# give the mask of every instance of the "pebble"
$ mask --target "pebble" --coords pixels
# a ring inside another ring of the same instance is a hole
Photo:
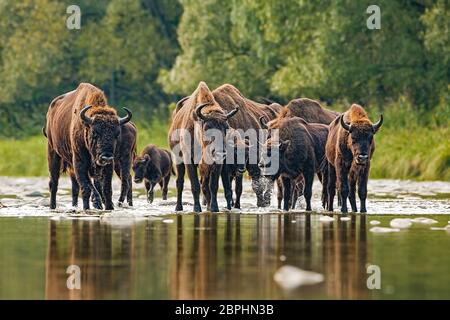
[[[286,290],[291,290],[304,285],[312,285],[320,283],[324,281],[324,277],[322,274],[311,271],[306,271],[294,266],[286,265],[280,268],[275,272],[274,277],[274,281],[281,287]]]
[[[334,220],[334,218],[333,217],[325,216],[321,216],[319,219],[319,221],[324,222],[333,222]]]
[[[412,219],[411,220],[413,223],[424,224],[428,225],[438,223],[438,221],[428,218],[421,217]]]
[[[397,228],[379,227],[373,227],[368,231],[375,233],[387,233],[398,232],[401,230]]]
[[[377,220],[371,220],[370,223],[372,225],[377,225],[381,224],[381,222]]]
[[[404,218],[396,218],[392,220],[391,219],[390,226],[393,228],[403,229],[410,228],[412,225],[412,223],[410,219]]]

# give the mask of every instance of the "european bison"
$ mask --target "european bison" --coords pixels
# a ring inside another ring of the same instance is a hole
[[[296,98],[298,99],[291,100],[283,109],[280,113],[282,117],[299,117],[310,123],[316,123],[328,125],[337,117],[340,115],[339,113],[322,107],[318,101],[306,98]],[[294,208],[299,197],[303,195],[304,179],[300,178],[296,180],[295,185],[292,189],[291,207]],[[326,159],[324,159],[322,165],[321,173],[319,177],[323,187],[325,182],[325,188],[322,193],[322,203],[325,209],[326,199],[326,185],[328,177]],[[278,193],[278,207],[281,208],[281,201],[283,197],[282,182],[280,177],[277,181]],[[265,103],[271,105],[275,104],[272,100],[264,99]],[[265,120],[264,118],[259,120]],[[326,137],[324,141],[326,141]]]
[[[371,159],[375,150],[374,136],[383,124],[383,116],[381,115],[379,121],[374,124],[371,123],[365,110],[359,105],[353,104],[350,109],[332,122],[326,145],[326,157],[329,164],[328,198],[327,205],[327,211],[333,211],[333,203],[336,187],[340,194],[341,208],[341,212],[345,213],[348,211],[347,206],[347,197],[349,198],[351,206],[353,212],[357,212],[356,197],[356,186],[358,183],[358,193],[360,201],[360,212],[366,212],[367,185]]]
[[[202,179],[203,191],[209,211],[215,212],[219,211],[217,200],[218,181],[222,171],[224,155],[224,147],[226,143],[226,134],[229,127],[228,121],[238,112],[238,107],[226,113],[216,101],[212,93],[204,82],[200,82],[197,88],[172,115],[172,123],[168,135],[170,147],[177,158],[177,200],[176,211],[183,211],[182,198],[182,193],[184,186],[184,176],[187,169],[194,200],[194,212],[202,212],[199,198],[200,190],[200,184],[197,172],[198,166]]]
[[[127,117],[119,118],[116,111],[108,106],[106,97],[101,90],[88,83],[81,83],[77,89],[54,99],[48,108],[45,134],[48,139],[48,162],[50,177],[49,187],[51,195],[50,208],[54,209],[56,205],[56,198],[59,176],[62,171],[67,170],[81,187],[83,200],[83,209],[90,209],[89,200],[92,192],[93,196],[93,206],[97,209],[102,209],[102,198],[99,192],[92,183],[91,178],[97,179],[102,187],[105,200],[105,209],[113,210],[111,181],[112,177],[114,156],[121,133],[121,127],[131,120],[132,114],[126,107]]]
[[[134,183],[140,183],[144,181],[147,194],[147,199],[149,203],[153,203],[153,193],[155,185],[159,184],[162,190],[162,196],[163,200],[167,200],[168,187],[170,179],[171,173],[175,174],[173,167],[172,158],[170,152],[167,150],[158,148],[154,145],[150,144],[144,148],[140,156],[136,158],[133,164],[134,178]]]
[[[293,117],[299,117],[310,123],[314,123],[329,124],[338,117],[340,113],[322,107],[318,101],[306,98],[299,98],[290,101],[286,106],[287,112],[286,116]]]
[[[283,109],[278,118],[273,120],[266,124],[262,117],[260,120],[263,127],[269,129],[269,138],[271,138],[271,131],[275,129],[281,130],[287,124],[295,124],[300,125],[306,129],[311,139],[314,152],[314,170],[322,184],[322,202],[325,207],[325,202],[327,190],[327,176],[325,168],[327,167],[322,164],[325,160],[325,147],[329,130],[328,126],[320,123],[309,123],[302,118],[289,116],[287,108]],[[294,208],[297,200],[299,196],[303,195],[303,191],[306,181],[304,177],[301,175],[292,180],[290,191],[291,195],[289,196],[288,207]],[[284,186],[283,177],[280,177],[278,183],[279,194],[278,197],[278,207],[281,208],[281,203],[280,203],[282,196],[285,200],[288,195],[284,195],[284,189],[280,186]],[[289,119],[293,121],[288,122],[284,122]]]
[[[240,111],[236,116],[229,120],[230,127],[241,132],[243,138],[249,138],[250,142],[249,147],[247,152],[248,156],[248,160],[246,166],[247,171],[252,181],[252,188],[257,197],[257,206],[262,207],[269,206],[271,194],[273,187],[273,181],[267,179],[262,175],[258,165],[260,153],[260,144],[265,140],[258,118],[263,117],[269,120],[274,119],[283,106],[275,103],[268,105],[258,103],[247,98],[235,87],[229,84],[224,84],[213,91],[214,98],[221,107],[228,112],[238,105]]]
[[[281,176],[283,187],[283,196],[284,200],[283,209],[288,212],[291,195],[291,187],[293,182],[301,176],[305,179],[304,195],[306,200],[306,210],[311,211],[311,205],[312,187],[316,163],[315,151],[313,138],[299,118],[281,118],[277,121],[273,122],[271,127],[269,127],[269,137],[265,144],[266,149],[261,156],[260,166],[265,174],[269,176],[274,180]],[[267,168],[274,165],[274,161],[279,161],[279,166],[277,172],[266,173]],[[274,129],[278,129],[278,139],[272,135]]]

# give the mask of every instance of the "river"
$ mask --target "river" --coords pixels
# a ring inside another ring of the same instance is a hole
[[[445,228],[450,222],[450,182],[421,182],[390,180],[373,180],[369,182],[368,214],[329,214],[320,209],[319,185],[314,183],[313,213],[305,213],[301,207],[287,214],[274,208],[256,209],[256,199],[246,181],[241,211],[194,214],[190,213],[192,199],[187,188],[184,199],[186,213],[174,214],[175,192],[171,187],[168,201],[162,201],[157,191],[154,204],[147,205],[141,185],[135,190],[135,206],[105,213],[96,211],[85,213],[70,207],[69,179],[61,179],[57,210],[51,211],[48,207],[47,178],[0,178],[0,299],[311,299],[450,299],[450,228]],[[315,283],[300,282],[292,288],[289,284],[298,281],[304,271],[311,271],[321,276]],[[390,228],[392,220],[401,218],[408,222],[404,229],[388,229],[395,232],[384,233],[382,228]],[[67,281],[75,267],[79,270],[79,289],[70,286]],[[115,180],[114,187],[116,198],[119,185]],[[291,266],[288,270],[279,269],[283,266]],[[224,207],[222,193],[219,200]]]

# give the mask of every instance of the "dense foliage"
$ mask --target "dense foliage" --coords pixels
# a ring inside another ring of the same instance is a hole
[[[1,0],[0,5],[0,132],[5,137],[39,132],[49,101],[57,95],[75,88],[79,82],[91,82],[104,89],[113,105],[126,105],[141,113],[141,119],[149,119],[156,109],[167,109],[167,104],[192,91],[201,79],[212,88],[226,82],[233,83],[251,98],[268,97],[284,102],[294,97],[305,96],[332,103],[358,102],[370,107],[386,108],[401,100],[413,105],[416,113],[429,113],[437,107],[448,112],[450,55],[450,2],[446,0],[380,0],[376,3],[381,9],[381,30],[368,30],[366,22],[370,15],[365,11],[372,1],[336,0],[229,0],[123,0],[77,1],[82,14],[80,31],[66,28],[66,8],[73,3],[67,0]]]

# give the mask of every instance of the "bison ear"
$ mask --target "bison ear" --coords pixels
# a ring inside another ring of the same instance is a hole
[[[283,140],[285,141],[281,141],[280,146],[280,150],[283,151],[287,149],[291,144],[291,140]]]
[[[147,154],[145,154],[144,157],[143,156],[145,162],[151,161],[150,160],[150,156]]]

